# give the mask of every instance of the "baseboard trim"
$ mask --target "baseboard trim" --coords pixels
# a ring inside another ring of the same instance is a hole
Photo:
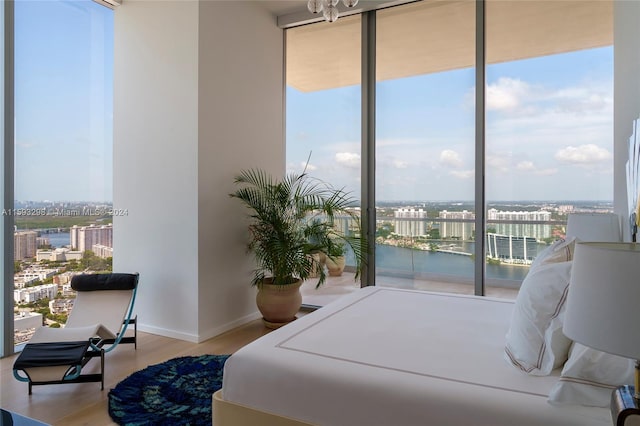
[[[182,332],[171,329],[157,327],[147,324],[138,322],[138,330],[144,332],[195,343],[200,343],[254,320],[261,318],[261,314],[257,311],[239,318],[217,327],[215,327],[198,335],[189,333]]]
[[[138,323],[138,331],[144,332],[157,335],[186,341],[194,343],[199,343],[198,336],[193,334],[181,332],[175,330],[152,326],[144,323]]]
[[[262,318],[262,315],[257,311],[250,314],[244,316],[232,321],[222,325],[206,331],[200,334],[200,340],[196,343],[199,343],[219,335],[242,325],[255,320]]]

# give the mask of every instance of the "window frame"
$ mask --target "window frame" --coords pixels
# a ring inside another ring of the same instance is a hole
[[[0,20],[3,24],[3,61],[0,71],[3,77],[3,118],[2,151],[3,175],[2,186],[3,210],[12,210],[14,202],[14,1],[8,0],[3,3]],[[3,243],[2,268],[4,280],[0,313],[2,324],[0,331],[1,344],[0,349],[0,357],[8,356],[14,353],[14,347],[13,290],[13,273],[14,269],[13,260],[13,216],[2,214],[2,239]]]

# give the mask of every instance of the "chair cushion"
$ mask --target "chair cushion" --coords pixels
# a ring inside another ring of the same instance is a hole
[[[110,290],[130,290],[135,289],[138,281],[138,274],[120,273],[107,273],[105,274],[86,274],[76,275],[72,278],[71,287],[76,291],[87,291]]]
[[[90,343],[87,339],[86,341],[58,342],[36,343],[28,343],[15,361],[13,368],[17,370],[34,367],[74,365],[80,364],[84,356],[88,349]]]

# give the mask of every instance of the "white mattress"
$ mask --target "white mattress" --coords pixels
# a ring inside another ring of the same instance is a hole
[[[547,396],[558,376],[536,377],[529,376],[508,365],[503,356],[504,341],[513,308],[513,302],[498,299],[371,287],[348,295],[265,336],[238,351],[225,364],[222,399],[267,412],[319,425],[345,426],[456,425],[546,425],[611,425],[610,413],[606,409],[571,406],[552,406],[547,401]]]

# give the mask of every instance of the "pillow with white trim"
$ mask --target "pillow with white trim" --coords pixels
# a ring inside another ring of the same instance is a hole
[[[574,236],[566,239],[560,239],[555,241],[550,245],[542,250],[534,259],[530,267],[531,270],[543,264],[570,261],[572,260],[576,239]]]
[[[572,404],[602,407],[609,407],[613,390],[619,386],[627,384],[633,384],[634,380],[635,363],[633,360],[595,350],[575,342],[572,346],[568,360],[563,368],[559,379],[550,392],[548,400],[553,404]]]
[[[524,280],[516,299],[509,330],[507,332],[504,356],[509,363],[523,372],[533,375],[547,375],[554,369],[563,365],[567,359],[572,341],[563,334],[562,330],[572,262],[547,263],[531,268]]]

